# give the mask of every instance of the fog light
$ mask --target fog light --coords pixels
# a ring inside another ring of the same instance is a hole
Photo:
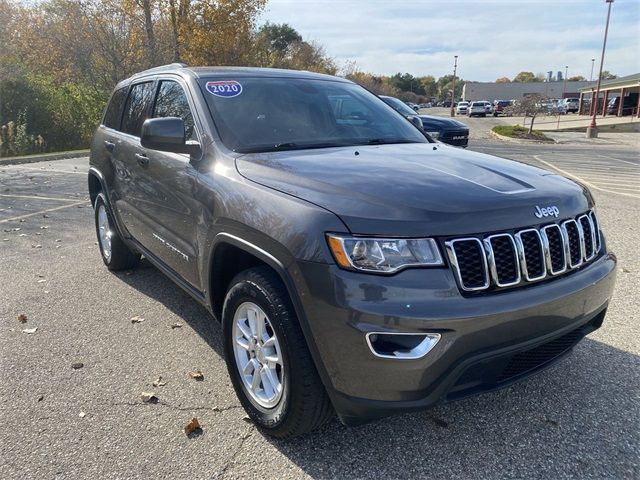
[[[383,358],[404,359],[418,359],[423,357],[433,349],[442,336],[438,333],[415,334],[417,333],[400,333],[370,332],[366,336],[367,343],[370,349],[375,356]]]

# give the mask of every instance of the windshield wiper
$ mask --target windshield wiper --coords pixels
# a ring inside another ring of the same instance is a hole
[[[389,144],[408,143],[420,143],[411,140],[400,138],[373,138],[365,140],[365,143],[369,145]]]

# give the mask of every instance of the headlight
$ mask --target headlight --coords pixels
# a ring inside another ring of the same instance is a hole
[[[343,268],[368,272],[392,273],[409,266],[440,266],[444,264],[435,240],[430,238],[408,239],[389,239],[352,237],[328,234],[327,237],[330,248],[339,266]]]
[[[440,135],[440,132],[438,131],[426,131],[426,133],[430,136],[435,139],[438,139]]]

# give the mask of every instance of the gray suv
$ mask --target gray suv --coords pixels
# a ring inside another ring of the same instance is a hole
[[[397,412],[415,410],[500,387],[539,371],[569,351],[584,336],[601,326],[614,287],[615,257],[608,253],[589,190],[570,180],[542,169],[438,143],[374,95],[346,79],[305,72],[250,68],[211,67],[193,68],[175,64],[142,72],[116,85],[92,144],[88,182],[102,258],[110,270],[132,269],[143,256],[205,307],[222,323],[226,362],[237,396],[251,418],[266,432],[279,438],[308,432],[337,415],[343,423],[352,425]]]

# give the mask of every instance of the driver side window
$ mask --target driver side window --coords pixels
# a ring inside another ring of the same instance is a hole
[[[186,95],[181,85],[174,81],[167,80],[160,81],[152,118],[173,117],[177,117],[183,119],[185,126],[185,140],[197,140],[193,115],[190,109]]]

